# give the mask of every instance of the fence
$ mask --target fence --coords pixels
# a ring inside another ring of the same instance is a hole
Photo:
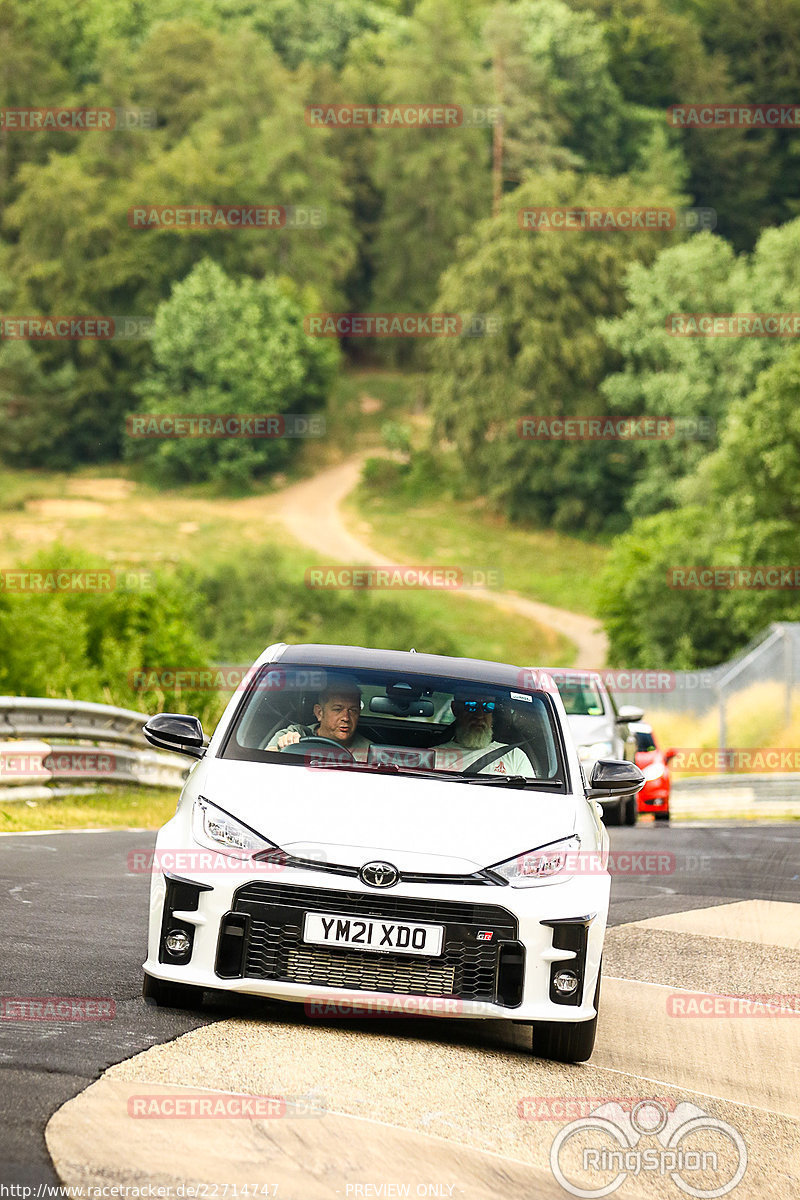
[[[141,733],[147,714],[95,703],[23,697],[0,697],[0,800],[43,800],[55,794],[67,795],[96,790],[97,783],[124,783],[146,786],[181,788],[190,767],[181,757],[154,751]]]
[[[703,670],[673,672],[675,686],[668,691],[648,692],[614,690],[618,703],[635,704],[645,709],[694,714],[700,717],[716,707],[719,714],[719,747],[727,746],[727,705],[732,696],[758,683],[770,682],[780,684],[784,690],[784,711],[787,725],[791,717],[791,707],[797,667],[800,662],[800,623],[785,622],[772,624],[729,662]]]

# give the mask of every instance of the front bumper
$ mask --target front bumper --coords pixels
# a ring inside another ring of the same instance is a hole
[[[344,1015],[352,1005],[356,1014],[366,1011],[505,1019],[581,1021],[594,1017],[593,997],[605,932],[610,885],[608,873],[570,878],[558,883],[524,889],[475,885],[402,884],[382,892],[349,879],[345,888],[321,872],[285,868],[269,874],[231,876],[152,877],[149,948],[145,972],[162,980],[304,1003],[310,1016]],[[445,925],[443,952],[434,957],[310,946],[302,940],[302,916],[307,910]],[[576,997],[554,1000],[552,976],[559,967],[573,968],[581,981]],[[179,962],[164,949],[163,937],[172,928],[184,929],[191,943],[189,954]]]

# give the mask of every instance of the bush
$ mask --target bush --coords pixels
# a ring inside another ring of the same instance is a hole
[[[172,292],[171,298],[157,309],[153,338],[154,365],[139,389],[144,414],[307,414],[321,411],[338,368],[339,352],[335,341],[310,337],[303,329],[304,312],[314,307],[313,298],[287,281],[274,278],[233,280],[212,260],[203,260]],[[256,478],[284,469],[299,444],[298,438],[210,437],[128,439],[125,446],[128,458],[145,463],[147,475],[159,484],[212,481],[224,488],[244,489]]]

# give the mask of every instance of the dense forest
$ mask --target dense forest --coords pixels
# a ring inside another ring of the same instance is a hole
[[[190,14],[178,0],[0,1],[0,462],[45,470],[124,460],[163,485],[206,479],[234,488],[284,469],[297,445],[285,441],[136,442],[125,433],[130,413],[319,413],[343,364],[370,362],[423,371],[430,431],[424,470],[458,472],[463,494],[480,494],[509,520],[614,542],[603,584],[603,609],[614,658],[629,665],[695,666],[721,660],[771,619],[800,617],[794,591],[671,590],[666,573],[677,564],[797,563],[800,504],[800,355],[795,332],[782,336],[676,336],[672,314],[800,314],[800,0],[760,0],[744,9],[730,0],[515,0],[197,0]],[[309,313],[458,313],[465,327],[460,336],[423,338],[316,337],[307,330]],[[651,208],[712,213],[711,229],[678,219],[667,228],[543,230],[524,226],[521,210],[540,208]],[[520,418],[658,417],[674,423],[674,437],[654,439],[560,440],[519,437]],[[167,227],[130,217],[172,205],[271,205],[283,214],[275,228]],[[405,105],[453,106],[457,123],[389,126],[315,120],[312,110]],[[792,106],[780,127],[705,127],[674,120],[674,105]],[[14,323],[29,317],[127,317],[135,335],[54,339],[20,336]],[[25,111],[67,108],[113,114],[93,127],[25,126]]]

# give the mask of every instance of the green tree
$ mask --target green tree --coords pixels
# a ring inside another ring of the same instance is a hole
[[[196,632],[199,621],[199,596],[188,591],[176,577],[154,573],[144,578],[126,572],[111,590],[94,592],[68,590],[30,593],[0,592],[0,690],[2,694],[68,698],[120,705],[146,711],[174,710],[178,701],[202,718],[218,712],[218,698],[209,692],[193,691],[180,697],[169,691],[147,697],[136,685],[135,671],[166,669],[205,669],[208,665],[207,649]],[[107,570],[107,565],[62,546],[52,546],[18,568],[41,572]]]
[[[490,213],[489,137],[485,129],[470,127],[377,129],[368,133],[375,141],[374,182],[384,201],[374,251],[375,273],[373,300],[375,311],[425,312],[431,308],[440,274],[451,261],[458,238],[469,231],[478,217]],[[407,39],[395,46],[386,63],[383,100],[387,103],[461,104],[467,111],[489,99],[474,34],[456,0],[420,0],[409,23]],[[393,344],[386,348],[400,358],[410,347]]]
[[[742,643],[741,634],[731,626],[727,593],[707,589],[676,586],[682,579],[672,573],[689,567],[730,566],[736,546],[720,527],[718,516],[711,517],[705,504],[636,519],[630,530],[614,540],[598,589],[598,611],[609,639],[609,662],[613,665],[691,669],[713,665],[731,656]]]
[[[443,277],[436,309],[487,314],[500,324],[500,331],[481,337],[441,338],[431,342],[429,391],[436,438],[454,444],[466,477],[513,519],[530,518],[575,532],[597,533],[621,511],[635,459],[632,443],[522,440],[518,435],[517,420],[528,415],[586,417],[603,415],[608,411],[598,385],[619,360],[600,336],[598,321],[623,312],[625,269],[632,260],[651,261],[661,243],[681,235],[661,232],[539,232],[519,228],[518,210],[528,206],[628,205],[666,203],[674,199],[650,190],[641,195],[626,177],[610,180],[564,173],[530,180],[504,200],[499,218],[480,222],[460,246],[456,261]]]
[[[626,284],[628,308],[620,317],[600,324],[601,335],[624,359],[623,369],[608,376],[600,386],[611,407],[618,413],[664,417],[676,420],[689,435],[642,445],[642,463],[628,501],[630,513],[646,514],[681,504],[680,480],[687,478],[716,445],[732,401],[749,395],[760,372],[784,356],[790,343],[780,337],[693,337],[676,335],[672,314],[711,313],[795,312],[800,310],[800,220],[764,232],[752,255],[735,256],[729,244],[716,235],[701,233],[680,245],[665,249],[651,266],[631,265]]]
[[[284,280],[233,281],[212,260],[204,260],[173,290],[171,299],[158,307],[153,334],[153,367],[141,385],[142,411],[153,414],[301,414],[317,412],[323,407],[338,365],[338,350],[334,341],[309,336],[303,328],[304,311],[314,306],[313,294]],[[213,480],[222,485],[247,485],[255,475],[265,475],[285,465],[299,442],[291,437],[264,439],[245,437],[151,439],[127,441],[129,456],[146,464],[148,473],[163,482]]]

